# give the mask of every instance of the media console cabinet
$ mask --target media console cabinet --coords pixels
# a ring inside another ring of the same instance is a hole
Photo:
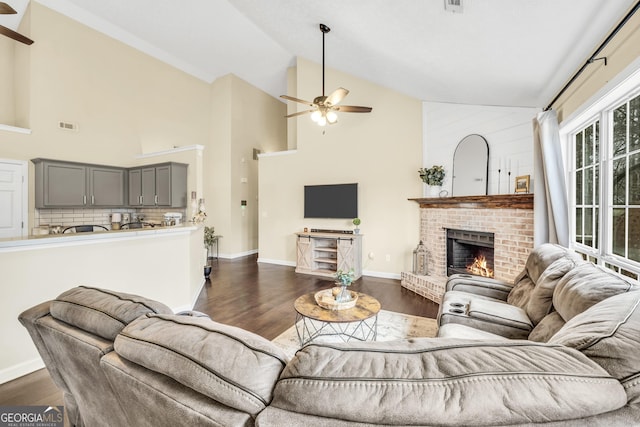
[[[345,272],[353,271],[355,280],[362,276],[362,234],[356,234],[307,232],[296,233],[297,243],[297,255],[296,272],[334,278],[336,271],[341,270]]]

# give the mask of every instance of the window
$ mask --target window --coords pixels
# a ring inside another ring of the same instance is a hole
[[[570,202],[573,224],[572,245],[588,259],[635,279],[640,277],[640,94],[611,102],[612,107],[602,109],[568,135],[570,144],[569,171],[571,193]]]

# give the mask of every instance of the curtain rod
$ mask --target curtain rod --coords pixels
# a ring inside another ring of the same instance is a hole
[[[582,73],[586,68],[590,64],[597,60],[604,59],[606,67],[606,57],[602,58],[598,58],[596,57],[616,35],[636,12],[640,9],[640,0],[639,0],[625,16],[622,20],[607,37],[590,57],[582,66],[565,85],[544,110],[545,111],[549,110],[553,105],[564,93]]]

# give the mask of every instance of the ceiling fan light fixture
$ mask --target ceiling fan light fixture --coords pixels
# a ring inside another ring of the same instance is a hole
[[[321,110],[315,110],[311,115],[311,120],[315,122],[318,122],[322,115],[323,114],[319,111]]]
[[[284,117],[290,118],[309,113],[312,121],[320,126],[324,126],[327,124],[335,124],[338,120],[338,116],[337,112],[364,113],[368,113],[372,111],[371,107],[337,105],[350,93],[347,89],[340,87],[327,96],[325,93],[325,45],[324,41],[326,33],[330,32],[330,28],[323,24],[320,24],[320,29],[322,33],[322,95],[314,98],[312,102],[286,95],[281,95],[280,97],[289,101],[297,102],[313,108],[307,110],[289,114]]]

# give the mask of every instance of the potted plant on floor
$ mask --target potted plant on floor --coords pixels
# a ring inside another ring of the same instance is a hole
[[[204,271],[204,275],[207,280],[210,275],[212,267],[210,261],[213,257],[213,244],[216,243],[217,238],[214,227],[205,226],[204,231],[204,241],[203,239],[204,246],[207,251],[207,256],[205,262]]]

